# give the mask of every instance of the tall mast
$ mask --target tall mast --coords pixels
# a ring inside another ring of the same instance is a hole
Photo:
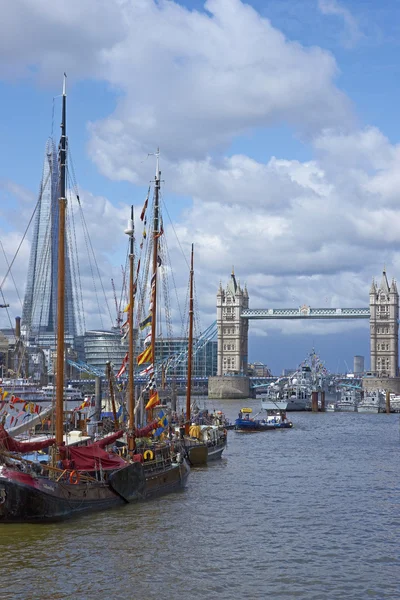
[[[66,202],[66,76],[64,73],[62,100],[62,113],[61,134],[59,154],[60,168],[60,185],[59,208],[58,239],[58,279],[57,302],[57,337],[56,360],[56,439],[57,449],[63,442],[63,405],[64,383],[64,339],[65,317],[65,236]]]
[[[133,323],[134,293],[134,210],[132,205],[131,208],[131,213],[127,228],[125,232],[129,237],[129,290],[128,301],[129,345],[128,354],[129,358],[128,367],[128,411],[129,421],[128,426],[129,430],[128,441],[128,449],[131,453],[134,449],[134,439],[133,435],[134,421],[134,346]]]
[[[160,179],[161,173],[159,170],[159,149],[157,149],[156,156],[155,194],[154,199],[153,239],[152,275],[151,282],[151,311],[152,315],[151,332],[151,350],[153,365],[155,364],[155,359],[156,327],[157,294],[157,276],[158,256],[159,234],[160,236],[159,225],[159,201]],[[153,411],[149,410],[149,419],[151,420]]]
[[[193,288],[194,266],[193,268],[194,246],[192,243],[191,256],[190,281],[189,310],[189,326],[188,349],[187,378],[186,412],[185,432],[187,436],[189,433],[191,405],[191,391],[192,369],[192,357],[193,335],[193,323],[194,309]]]

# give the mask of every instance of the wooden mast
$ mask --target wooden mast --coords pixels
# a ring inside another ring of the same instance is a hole
[[[158,256],[158,249],[160,232],[159,229],[159,201],[160,179],[161,173],[159,170],[159,149],[157,149],[156,156],[156,165],[155,186],[154,205],[153,238],[152,276],[151,281],[151,312],[152,316],[151,329],[151,352],[153,365],[155,365],[156,329],[157,292],[157,278]],[[148,410],[148,421],[151,421],[153,417],[153,409]]]
[[[135,447],[133,431],[134,429],[134,406],[135,402],[134,393],[134,344],[133,321],[134,297],[134,209],[131,205],[131,214],[128,226],[125,232],[129,237],[129,276],[128,315],[129,341],[128,354],[129,358],[128,367],[128,416],[129,420],[128,425],[128,450],[131,454]]]
[[[191,391],[192,369],[192,357],[193,335],[193,322],[194,310],[193,287],[193,282],[194,270],[193,266],[194,246],[192,243],[191,256],[190,279],[189,314],[189,327],[187,369],[187,383],[186,406],[186,411],[185,434],[188,435],[190,426],[191,400]]]
[[[56,432],[57,459],[59,459],[59,448],[63,441],[63,407],[64,385],[64,341],[65,319],[65,247],[66,241],[65,231],[66,209],[66,97],[66,75],[64,74],[62,101],[62,113],[61,134],[59,155],[60,165],[60,182],[58,236],[58,278],[57,301],[57,336],[56,359]]]

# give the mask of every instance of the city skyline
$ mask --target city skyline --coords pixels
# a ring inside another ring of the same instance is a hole
[[[113,307],[112,277],[119,286],[125,251],[123,231],[132,203],[138,216],[154,173],[153,152],[161,146],[162,198],[168,210],[164,223],[179,296],[183,297],[187,286],[189,245],[194,241],[196,252],[195,276],[199,295],[199,317],[203,330],[216,318],[216,296],[220,280],[224,286],[233,265],[238,279],[248,287],[250,308],[289,307],[367,307],[372,277],[379,278],[385,264],[389,278],[400,278],[398,178],[400,162],[398,109],[399,97],[397,45],[400,8],[394,0],[367,5],[360,0],[279,1],[201,0],[126,2],[108,1],[99,12],[97,2],[73,0],[68,9],[43,0],[34,8],[22,0],[3,10],[0,85],[4,109],[0,117],[0,192],[2,200],[1,239],[9,263],[22,237],[36,200],[45,138],[59,126],[59,95],[64,71],[68,72],[68,133],[80,194],[109,306]],[[314,346],[332,371],[361,354],[369,361],[368,323],[284,322],[250,324],[249,333],[249,361],[261,360],[275,372],[298,365]],[[90,266],[84,262],[81,270],[87,329],[109,328],[115,318],[95,300]],[[25,238],[12,272],[20,292],[24,288],[31,245]],[[15,317],[22,309],[12,283],[8,279],[2,291]],[[65,39],[62,55],[54,46],[56,39]],[[8,327],[7,313],[1,312],[2,323]],[[3,256],[1,272],[8,270]]]

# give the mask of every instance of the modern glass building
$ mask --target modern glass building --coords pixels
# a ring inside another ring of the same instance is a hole
[[[86,332],[84,338],[85,362],[89,365],[93,366],[105,372],[106,362],[110,362],[114,365],[114,370],[118,371],[128,350],[128,339],[122,340],[119,330],[109,331],[96,330]]]
[[[170,339],[157,339],[155,346],[156,362],[161,361],[168,364],[168,357],[178,357],[178,360],[174,360],[167,373],[169,377],[175,376],[178,378],[186,378],[187,374],[187,350],[188,342],[187,338],[172,338]],[[217,369],[217,341],[208,340],[200,349],[196,350],[196,339],[194,339],[194,349],[192,361],[192,373],[193,377],[206,377],[216,375]]]
[[[58,216],[59,176],[58,159],[54,141],[49,139],[46,145],[43,173],[38,204],[36,211],[27,282],[24,300],[21,325],[22,333],[26,339],[33,339],[41,345],[48,345],[52,340],[56,330],[57,312],[58,248]],[[70,261],[70,254],[67,243],[66,255],[65,316],[65,333],[72,341],[76,333],[76,329]]]

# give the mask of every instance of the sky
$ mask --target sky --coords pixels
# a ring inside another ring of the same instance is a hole
[[[400,83],[400,4],[395,0],[248,0],[175,0],[71,0],[66,4],[45,0],[0,0],[0,240],[0,273],[3,278],[26,229],[38,195],[46,138],[53,132],[59,136],[61,79],[67,73],[69,142],[82,203],[110,308],[95,316],[91,271],[85,262],[83,271],[86,328],[110,327],[113,300],[111,278],[119,285],[126,244],[123,233],[131,203],[139,215],[155,167],[153,153],[159,146],[163,201],[168,211],[165,230],[176,285],[182,295],[187,287],[189,246],[195,243],[195,275],[200,324],[203,331],[216,317],[216,295],[220,280],[226,286],[233,266],[240,283],[248,286],[250,308],[293,307],[367,307],[372,277],[379,281],[385,265],[389,280],[400,275],[400,145]],[[275,374],[299,364],[314,347],[330,371],[351,371],[354,355],[364,355],[369,366],[369,321],[284,321],[251,321],[249,335],[249,360],[266,362]],[[9,327],[9,319],[20,314],[30,249],[29,231],[2,290],[10,309],[1,309],[0,326]]]

